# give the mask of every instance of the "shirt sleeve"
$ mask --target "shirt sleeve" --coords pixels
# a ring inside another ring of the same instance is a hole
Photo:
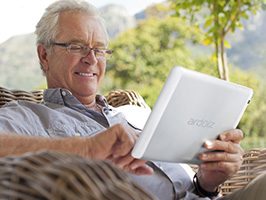
[[[34,117],[33,119],[32,114],[33,113],[29,112],[28,108],[21,106],[19,106],[18,102],[11,102],[0,108],[0,132],[1,134],[6,133],[13,133],[27,135],[31,133],[36,131],[35,128]]]
[[[173,199],[193,200],[191,199],[204,200],[210,200],[210,198],[208,197],[199,197],[196,193],[196,191],[193,182],[193,178],[195,174],[195,173],[192,169],[188,164],[171,163],[165,162],[154,162],[154,164],[160,168],[166,175],[171,181],[174,187],[175,194],[175,198]]]

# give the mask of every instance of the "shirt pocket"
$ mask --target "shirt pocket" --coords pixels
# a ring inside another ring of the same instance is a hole
[[[104,130],[105,130],[105,128],[99,124],[95,122],[93,123],[89,121],[85,121],[87,122],[79,122],[75,124],[75,133],[76,135],[85,136],[91,136],[95,135],[100,132]]]
[[[71,126],[70,124],[72,123],[57,122],[54,122],[53,124],[52,122],[47,130],[48,133],[50,137],[62,137],[75,136],[76,132],[75,134],[75,126]]]
[[[88,121],[84,122],[77,121],[74,121],[66,123],[64,122],[55,122],[51,123],[47,131],[50,137],[60,137],[79,136],[92,136],[104,130],[105,130],[105,128],[98,124],[94,122],[95,123],[92,123]]]

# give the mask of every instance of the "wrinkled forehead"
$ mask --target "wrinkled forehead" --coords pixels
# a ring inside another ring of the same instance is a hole
[[[107,47],[108,43],[108,36],[105,28],[103,23],[99,17],[97,16],[92,16],[84,12],[72,12],[66,11],[68,12],[62,12],[59,16],[57,27],[57,29],[56,40],[60,40],[63,42],[80,42],[84,43],[88,45],[103,44],[100,46],[104,46]]]

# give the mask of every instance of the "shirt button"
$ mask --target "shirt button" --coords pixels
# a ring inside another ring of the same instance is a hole
[[[81,134],[79,133],[74,133],[74,136],[81,136]]]
[[[66,96],[66,92],[64,91],[62,91],[62,95],[65,96]]]

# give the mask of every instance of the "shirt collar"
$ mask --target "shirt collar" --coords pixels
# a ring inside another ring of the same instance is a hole
[[[63,94],[68,92],[68,90],[57,88],[50,88],[52,89],[47,89],[44,91],[43,98],[44,102],[54,103],[55,104],[64,105],[64,101],[62,96]]]
[[[82,104],[76,97],[72,95],[72,94],[69,90],[61,88],[50,88],[45,90],[43,96],[44,102],[47,102],[62,105],[73,105]],[[104,107],[108,107],[108,104],[104,96],[100,95],[96,95],[96,102],[100,105]]]

